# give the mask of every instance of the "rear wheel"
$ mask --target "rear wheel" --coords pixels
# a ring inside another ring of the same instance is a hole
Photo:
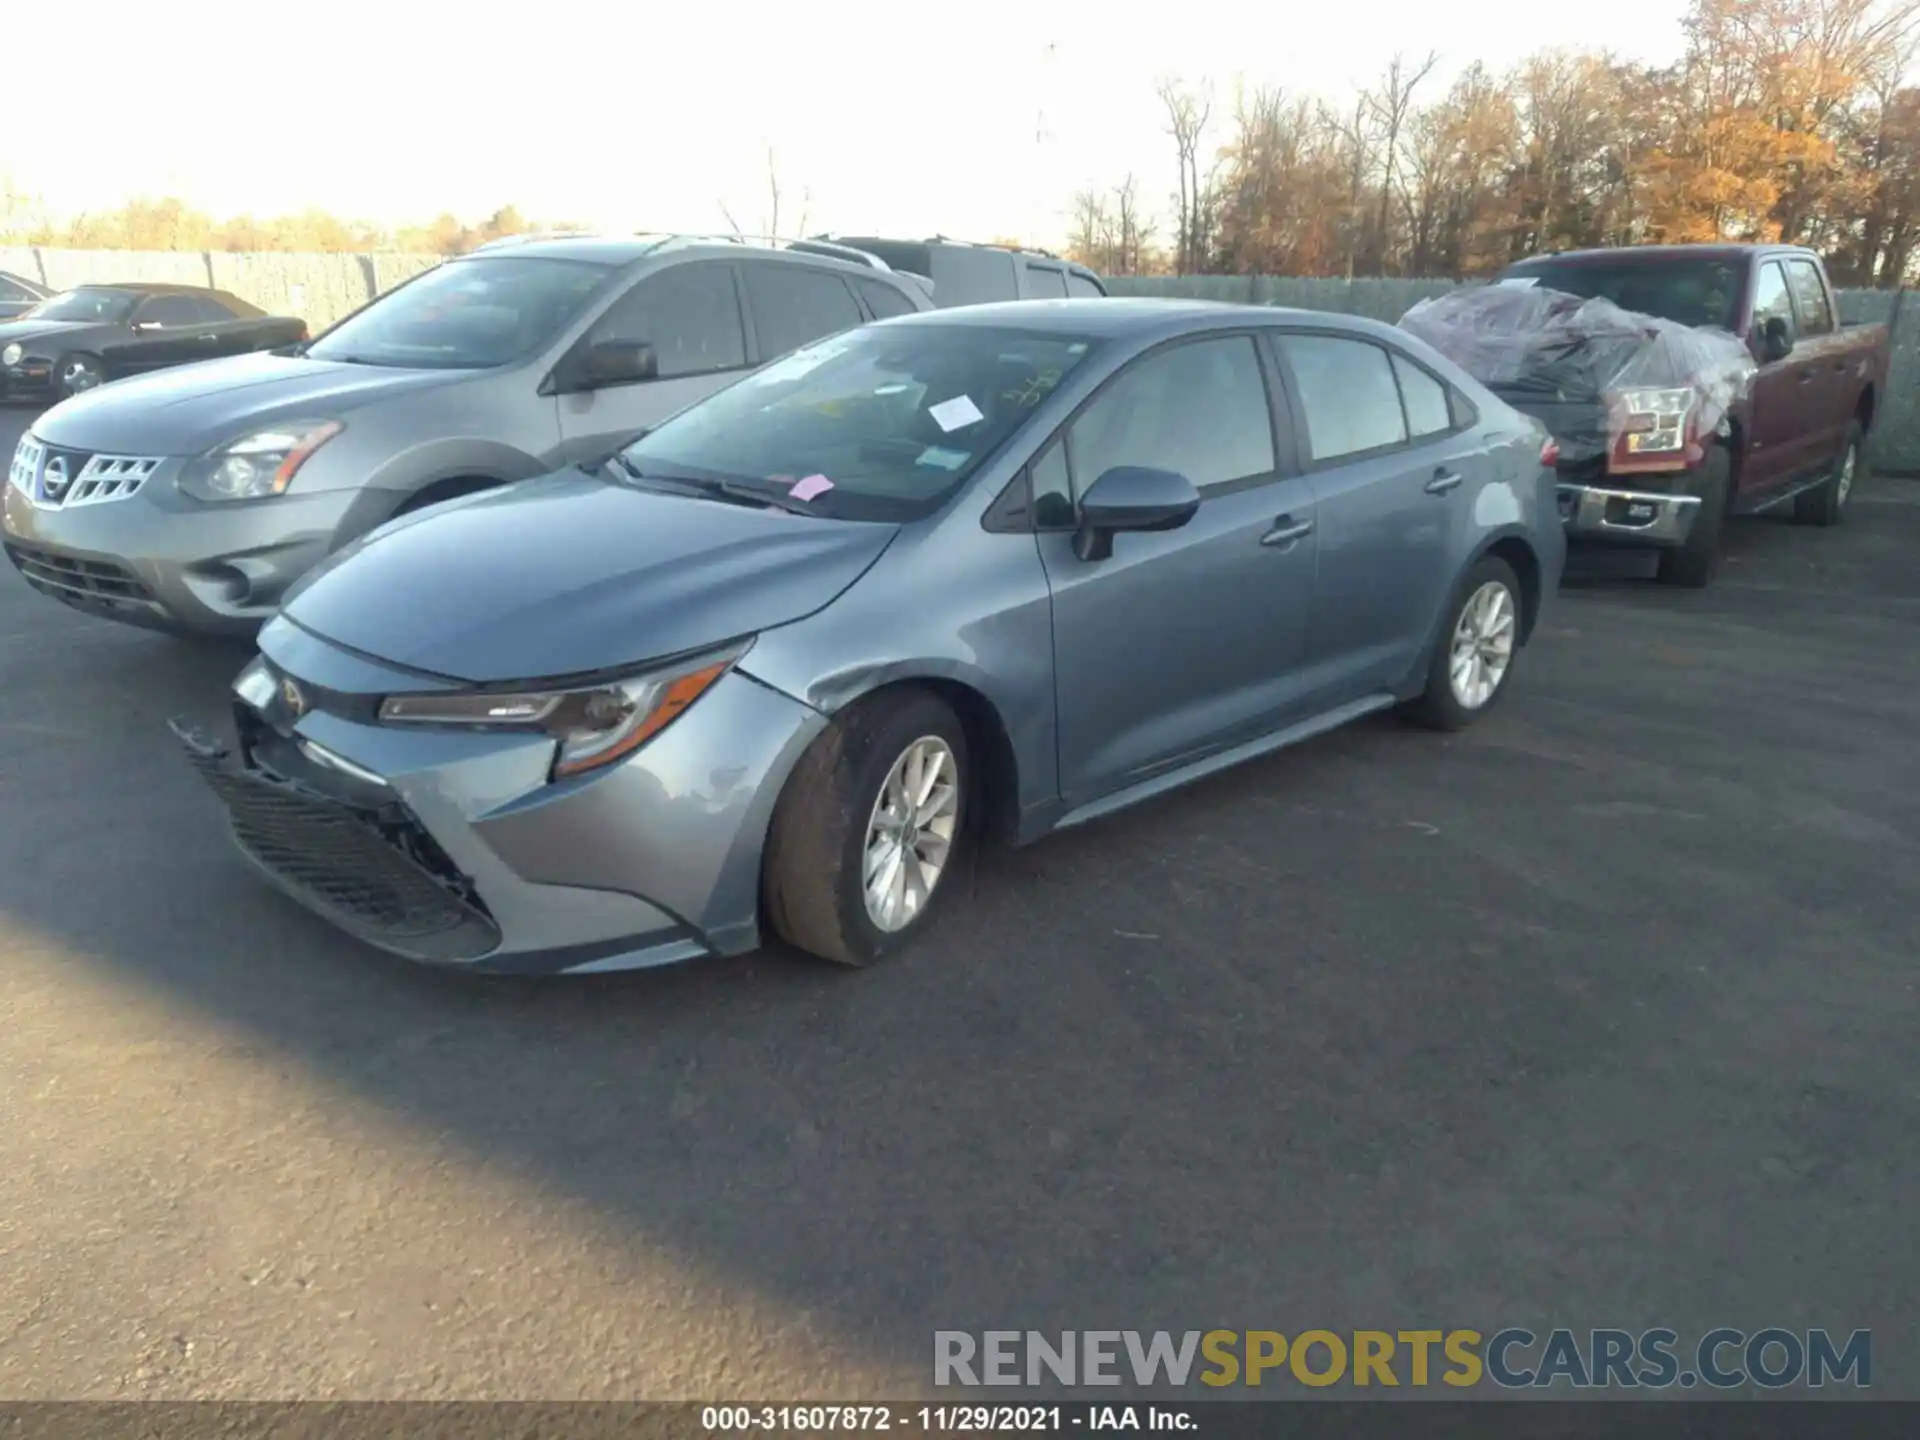
[[[98,357],[83,352],[61,357],[55,368],[55,385],[61,396],[66,399],[90,391],[105,382],[104,365]]]
[[[1681,546],[1661,551],[1656,574],[1659,583],[1684,588],[1703,588],[1711,584],[1720,566],[1731,487],[1731,458],[1726,448],[1718,446],[1709,451],[1700,471],[1697,492],[1701,500],[1686,539]]]
[[[1844,444],[1831,473],[1819,486],[1794,497],[1793,518],[1796,523],[1824,527],[1838,524],[1843,518],[1859,471],[1864,437],[1862,428],[1856,420],[1849,428]]]
[[[821,958],[851,966],[867,966],[903,947],[925,928],[967,839],[970,760],[963,726],[949,705],[925,690],[909,689],[875,695],[837,718],[799,761],[775,808],[763,865],[763,903],[769,924],[787,943]]]
[[[1503,692],[1519,650],[1523,614],[1521,589],[1513,568],[1496,556],[1485,556],[1473,566],[1459,586],[1432,655],[1424,691],[1404,708],[1409,718],[1430,728],[1452,731],[1465,728],[1487,711]]]

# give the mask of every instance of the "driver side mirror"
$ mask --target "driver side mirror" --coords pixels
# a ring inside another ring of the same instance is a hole
[[[1167,470],[1122,465],[1103,472],[1088,489],[1079,506],[1079,525],[1073,541],[1075,556],[1084,561],[1098,561],[1112,556],[1112,535],[1124,532],[1162,532],[1181,528],[1192,520],[1202,502],[1197,489],[1185,476]]]
[[[655,379],[658,375],[657,359],[652,346],[644,342],[618,341],[603,341],[592,345],[586,350],[576,371],[575,389],[588,391]]]
[[[1791,322],[1783,316],[1771,316],[1762,322],[1760,334],[1760,349],[1763,362],[1770,363],[1783,359],[1793,351],[1795,339]]]

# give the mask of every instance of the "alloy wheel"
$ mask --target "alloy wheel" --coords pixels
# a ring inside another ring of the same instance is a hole
[[[868,918],[884,933],[902,931],[923,913],[949,861],[959,814],[959,768],[952,749],[939,736],[925,736],[912,742],[892,764],[870,815],[863,854],[862,885]]]
[[[1451,642],[1449,676],[1453,697],[1465,710],[1479,710],[1492,699],[1510,667],[1516,635],[1517,610],[1509,587],[1496,580],[1483,583],[1463,605]]]

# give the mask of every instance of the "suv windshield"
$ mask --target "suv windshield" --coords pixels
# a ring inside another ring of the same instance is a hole
[[[579,313],[591,294],[608,280],[609,270],[599,265],[558,259],[491,257],[450,261],[393,290],[316,339],[304,353],[315,359],[407,368],[474,369],[503,365],[545,344]]]
[[[1582,298],[1604,298],[1623,309],[1692,327],[1707,326],[1732,329],[1742,289],[1741,267],[1727,260],[1670,261],[1664,260],[1614,263],[1558,262],[1530,262],[1509,268],[1501,278],[1504,283],[1529,282]]]
[[[771,503],[841,519],[905,521],[931,513],[1016,432],[1051,391],[1097,347],[1091,338],[972,326],[891,323],[847,332],[794,352],[669,420],[624,450],[624,469],[645,479],[722,481],[768,494]]]
[[[19,319],[113,323],[124,320],[131,311],[138,297],[123,291],[91,287],[84,287],[59,294],[42,301],[21,315]]]

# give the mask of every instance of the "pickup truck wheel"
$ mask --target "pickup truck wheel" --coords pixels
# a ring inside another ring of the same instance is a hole
[[[876,694],[837,717],[798,762],[776,805],[763,861],[762,908],[772,928],[793,947],[846,966],[867,966],[902,947],[922,931],[952,880],[967,839],[970,764],[964,727],[950,706],[926,690],[907,689]]]
[[[1727,449],[1717,446],[1709,452],[1700,472],[1697,492],[1701,501],[1686,539],[1681,546],[1661,551],[1656,577],[1659,583],[1685,588],[1703,588],[1711,584],[1719,569],[1728,507],[1731,461]]]
[[[1496,556],[1485,556],[1470,569],[1457,588],[1429,662],[1425,690],[1405,707],[1407,717],[1428,728],[1449,731],[1464,729],[1491,708],[1504,689],[1518,654],[1522,618],[1522,591],[1513,568]]]
[[[1850,426],[1841,452],[1829,477],[1817,487],[1794,497],[1793,512],[1794,523],[1826,527],[1837,524],[1844,518],[1845,508],[1851,495],[1860,465],[1863,431],[1856,421]]]

